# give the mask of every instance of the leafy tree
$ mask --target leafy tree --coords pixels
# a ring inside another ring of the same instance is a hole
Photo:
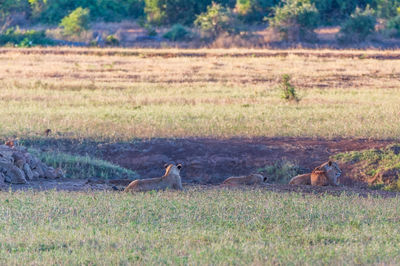
[[[341,29],[338,35],[338,40],[341,42],[359,42],[363,41],[370,35],[375,31],[376,18],[374,14],[374,11],[367,6],[364,10],[357,8],[353,14],[342,24]]]
[[[273,12],[273,7],[277,5],[280,1],[281,0],[237,0],[235,10],[238,12],[239,16],[243,21],[252,23],[255,22],[262,22],[265,16],[270,16]]]
[[[89,25],[89,17],[90,19],[89,13],[90,13],[89,9],[85,8],[85,9],[79,7],[73,11],[67,16],[62,19],[60,25],[64,30],[64,34],[67,35],[78,35],[85,30],[87,30]]]
[[[212,38],[214,38],[223,33],[233,34],[238,33],[238,21],[234,13],[230,9],[223,6],[219,4],[214,3],[207,8],[207,12],[200,14],[197,18],[194,23],[207,35]]]
[[[150,23],[158,25],[165,24],[174,24],[179,23],[185,25],[191,25],[195,20],[197,15],[206,11],[208,6],[212,4],[212,2],[212,0],[145,0],[145,11],[147,18]],[[231,7],[234,6],[236,0],[215,0],[214,2],[223,6]]]
[[[271,27],[277,31],[280,35],[283,40],[291,41],[302,40],[306,40],[311,39],[314,35],[313,31],[317,26],[319,22],[319,15],[318,11],[313,4],[310,3],[309,0],[285,0],[283,6],[275,8],[275,16],[269,19]]]

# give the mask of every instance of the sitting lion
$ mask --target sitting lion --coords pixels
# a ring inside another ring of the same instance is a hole
[[[336,162],[329,161],[314,169],[311,173],[300,175],[294,177],[290,180],[289,184],[294,185],[304,185],[321,186],[325,186],[329,185],[336,186],[338,185],[338,179],[341,175],[342,171],[338,166]]]
[[[126,187],[124,191],[127,192],[131,191],[132,192],[140,191],[161,190],[169,188],[172,189],[182,190],[182,186],[180,174],[180,170],[182,166],[181,164],[176,165],[171,164],[165,165],[166,171],[163,177],[158,178],[154,178],[139,180],[134,180]]]
[[[251,175],[244,176],[230,177],[225,180],[222,184],[223,185],[249,185],[262,184],[262,183],[267,181],[267,178],[263,176],[260,174],[249,174]]]

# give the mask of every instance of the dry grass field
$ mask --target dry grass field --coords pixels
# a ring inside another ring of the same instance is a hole
[[[396,265],[400,259],[399,216],[399,198],[395,192],[369,190],[364,188],[341,187],[331,188],[296,187],[276,184],[250,189],[227,189],[214,186],[186,185],[195,174],[201,176],[198,180],[215,184],[227,176],[261,169],[287,181],[298,166],[309,169],[341,152],[371,148],[382,148],[400,138],[400,51],[269,50],[151,50],[60,48],[42,48],[22,49],[0,48],[0,140],[15,136],[46,163],[64,168],[68,177],[81,178],[78,183],[71,179],[33,181],[29,184],[9,187],[0,193],[0,265],[142,265],[146,264],[201,265]],[[119,178],[154,177],[164,161],[184,162],[184,192],[167,191],[127,194],[116,191],[88,191],[83,189],[86,178]],[[349,161],[369,159],[368,172],[381,157],[380,167],[398,167],[396,150],[383,155],[379,150],[338,155],[337,159]],[[297,103],[282,100],[280,85],[283,74],[289,74],[300,99]],[[69,183],[69,191],[49,191]],[[53,130],[49,136],[44,136],[43,131],[48,128]],[[285,170],[278,164],[283,162],[292,167]]]
[[[391,139],[400,137],[400,108],[398,104],[400,88],[400,66],[397,59],[400,53],[372,51],[311,51],[303,50],[283,51],[245,50],[140,50],[56,49],[0,49],[0,114],[2,118],[0,129],[2,137],[13,135],[33,137],[46,128],[50,128],[60,136],[71,138],[84,138],[126,140],[135,138],[205,136],[226,138],[236,136],[265,136],[320,137],[324,138],[345,137]],[[279,87],[280,80],[283,74],[289,74],[301,100],[297,103],[288,103],[281,99]]]

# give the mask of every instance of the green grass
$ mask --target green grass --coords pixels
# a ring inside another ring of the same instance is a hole
[[[279,161],[272,165],[268,165],[262,168],[258,169],[258,172],[263,174],[265,176],[269,176],[268,181],[269,183],[273,183],[288,184],[290,180],[290,179],[299,174],[303,174],[304,173],[300,167],[296,164],[292,162],[283,160],[284,161]]]
[[[338,160],[344,163],[349,163],[358,169],[367,176],[371,178],[376,175],[384,171],[392,171],[398,175],[399,175],[400,171],[400,144],[394,144],[381,149],[373,149],[361,151],[355,151],[343,153],[336,154],[332,159]],[[393,191],[400,191],[400,180],[398,180],[389,184],[383,184],[379,181],[371,186],[372,188],[379,189],[383,189]]]
[[[397,263],[400,258],[400,224],[398,216],[400,209],[400,198],[362,198],[355,196],[319,196],[292,194],[280,194],[259,190],[204,190],[190,189],[184,192],[157,192],[132,194],[102,192],[82,193],[53,192],[0,192],[0,264],[59,264],[114,265],[141,264],[271,264],[296,265],[360,264]]]
[[[64,171],[66,178],[76,178],[80,179],[91,178],[114,179],[129,178],[133,178],[137,177],[136,173],[130,170],[111,163],[110,162],[86,156],[73,155],[61,152],[45,152],[39,151],[35,149],[29,149],[29,151],[36,156],[43,162],[47,165],[51,166],[55,168],[60,168]]]

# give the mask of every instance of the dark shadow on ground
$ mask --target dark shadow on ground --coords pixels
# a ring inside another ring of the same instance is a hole
[[[261,168],[269,165],[273,165],[277,162],[287,161],[292,162],[299,166],[302,171],[307,172],[329,159],[333,155],[341,152],[383,147],[396,141],[388,140],[352,139],[335,139],[331,140],[303,138],[239,138],[223,139],[201,138],[161,138],[141,140],[135,140],[128,142],[109,143],[86,140],[81,141],[68,139],[51,138],[31,139],[23,139],[19,142],[24,146],[37,148],[46,151],[59,151],[72,154],[87,155],[109,161],[121,166],[135,171],[143,178],[157,177],[164,174],[163,164],[168,163],[182,163],[184,167],[181,173],[183,182],[197,184],[219,184],[226,178],[233,175],[242,175],[256,172]]]

